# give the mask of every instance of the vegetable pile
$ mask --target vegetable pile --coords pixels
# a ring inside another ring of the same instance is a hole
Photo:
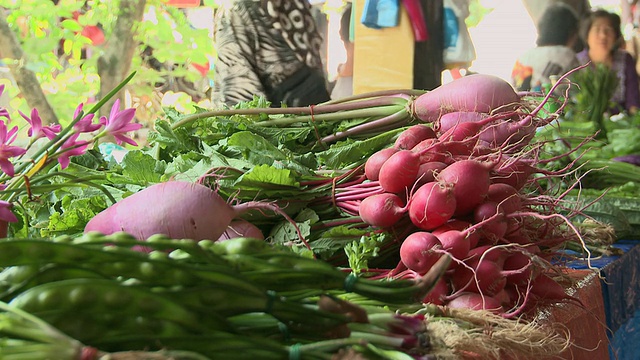
[[[640,198],[638,198],[640,169],[637,165],[640,157],[640,114],[631,114],[624,111],[613,115],[611,110],[617,107],[609,100],[614,92],[617,81],[616,74],[607,67],[599,65],[579,70],[570,77],[576,91],[569,92],[565,100],[565,109],[560,115],[557,122],[538,131],[534,140],[544,144],[543,157],[552,159],[546,162],[545,168],[553,171],[574,164],[577,173],[581,178],[580,189],[569,190],[569,195],[584,208],[582,218],[593,219],[610,225],[615,232],[615,238],[637,238],[640,234]],[[585,151],[580,153],[576,152],[560,157],[579,144]]]
[[[423,110],[425,94],[414,103],[421,120],[434,120],[432,126],[420,124],[408,128],[401,133],[392,147],[381,150],[369,158],[364,166],[368,181],[377,182],[382,192],[362,198],[358,204],[349,208],[358,210],[358,215],[371,226],[383,228],[403,227],[412,229],[408,235],[398,239],[400,262],[387,276],[408,277],[424,274],[445,253],[454,259],[449,271],[424,301],[448,306],[492,310],[506,317],[517,316],[541,303],[570,300],[562,286],[551,277],[554,267],[550,261],[567,242],[580,241],[580,234],[568,218],[558,214],[563,207],[561,199],[544,193],[540,185],[541,177],[563,177],[563,172],[552,173],[543,169],[538,156],[540,147],[530,142],[537,128],[550,122],[553,118],[541,119],[536,117],[541,105],[530,111],[514,100],[519,96],[507,85],[493,79],[497,91],[481,107],[471,108],[462,96],[442,109],[440,117],[428,117],[435,112]],[[484,79],[470,76],[468,81]],[[535,189],[536,196],[527,195]]]
[[[498,77],[476,73],[428,92],[404,91],[365,94],[304,108],[270,108],[262,98],[230,109],[198,112],[187,116],[170,109],[149,136],[150,147],[127,152],[122,161],[108,160],[93,152],[73,159],[67,171],[102,176],[86,177],[91,191],[60,189],[15,208],[21,220],[9,228],[15,239],[0,240],[0,300],[44,320],[86,346],[109,352],[176,349],[210,355],[240,349],[246,358],[327,358],[339,351],[357,351],[371,358],[402,358],[400,354],[429,357],[437,348],[423,339],[434,318],[446,318],[457,311],[481,311],[485,316],[522,321],[540,305],[564,302],[580,305],[563,290],[561,268],[554,260],[565,247],[590,252],[572,218],[581,214],[565,196],[572,185],[573,161],[552,170],[546,166],[576,152],[581,144],[553,157],[543,157],[546,143],[534,141],[536,132],[559,116],[541,112],[545,101],[533,103]],[[564,349],[553,336],[529,349]],[[18,234],[40,234],[23,240]]]
[[[94,217],[84,230],[110,234],[123,230],[143,240],[154,234],[198,240],[246,236],[235,227],[231,236],[227,231],[232,221],[248,223],[257,235],[331,262],[337,266],[349,265],[353,272],[380,278],[420,278],[445,254],[453,259],[447,274],[424,301],[448,306],[491,310],[506,317],[516,317],[544,302],[572,300],[555,279],[553,257],[570,242],[582,246],[580,233],[560,211],[570,207],[549,190],[550,179],[563,179],[570,171],[547,171],[540,157],[542,145],[531,141],[537,129],[554,121],[557,115],[539,116],[544,103],[529,105],[510,85],[497,77],[475,74],[417,96],[382,95],[307,108],[264,109],[256,108],[205,112],[176,120],[170,133],[185,131],[194,136],[206,127],[233,132],[228,138],[219,137],[200,146],[221,159],[226,165],[208,168],[194,183],[171,181],[154,185],[123,200]],[[240,141],[246,145],[280,152],[269,163],[250,166],[246,161],[264,161],[265,157],[241,151]],[[329,168],[330,156],[345,148],[352,167]],[[328,145],[340,137],[362,132],[374,137],[356,142],[351,139]],[[389,128],[389,106],[408,126]],[[364,112],[372,117],[353,126],[347,117]],[[271,143],[272,137],[289,139],[294,133],[301,136],[290,142]],[[348,153],[369,144],[368,155]],[[328,125],[330,118],[343,120],[336,128]],[[160,154],[169,147],[161,142],[155,145]],[[401,101],[407,102],[401,110],[394,109]],[[339,250],[346,244],[346,260]],[[308,115],[295,115],[296,111],[312,112]],[[267,111],[275,119],[263,119]],[[420,123],[408,124],[409,119],[417,119]],[[145,217],[130,216],[145,212]],[[269,216],[275,212],[283,216]]]
[[[0,265],[7,268],[0,274],[1,300],[11,306],[38,317],[81,343],[108,351],[178,349],[199,352],[204,355],[240,358],[281,358],[294,351],[283,345],[300,343],[299,358],[322,358],[320,354],[353,344],[371,335],[370,343],[386,349],[419,352],[429,351],[429,345],[419,339],[424,329],[421,316],[397,316],[391,312],[372,316],[377,322],[371,323],[366,311],[339,299],[341,293],[350,292],[391,305],[409,304],[426,293],[439,276],[437,268],[421,281],[380,281],[354,278],[326,263],[302,257],[285,250],[274,248],[259,239],[243,238],[221,242],[177,240],[156,236],[143,243],[152,250],[144,254],[130,249],[143,244],[124,232],[106,237],[95,232],[80,238],[63,237],[52,239],[9,239],[0,242]],[[394,335],[393,322],[401,324],[405,332]],[[53,354],[40,353],[41,358],[57,357]],[[167,248],[178,248],[168,254]],[[444,269],[447,263],[442,261],[440,268]],[[335,339],[322,345],[322,340]]]

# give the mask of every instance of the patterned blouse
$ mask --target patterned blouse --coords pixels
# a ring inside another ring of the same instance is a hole
[[[263,96],[293,73],[302,68],[304,64],[312,68],[322,68],[322,61],[320,55],[322,40],[310,11],[310,6],[308,0],[235,0],[229,5],[220,7],[216,16],[215,31],[215,39],[217,54],[217,59],[214,65],[214,84],[212,98],[214,105],[219,106],[225,105],[232,106],[239,102],[252,100],[255,95]]]

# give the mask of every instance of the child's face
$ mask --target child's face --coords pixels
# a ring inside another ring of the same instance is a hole
[[[607,52],[611,51],[616,43],[617,40],[615,31],[609,20],[605,18],[595,18],[588,33],[587,43],[590,49],[598,51]]]

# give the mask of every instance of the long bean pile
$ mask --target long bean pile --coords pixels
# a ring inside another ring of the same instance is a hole
[[[334,352],[364,343],[383,349],[428,354],[430,350],[422,316],[397,315],[390,311],[381,315],[387,319],[372,324],[366,311],[340,298],[341,294],[350,293],[391,305],[412,304],[427,293],[448,265],[446,260],[419,282],[405,280],[392,282],[358,278],[321,261],[302,257],[287,250],[274,248],[257,239],[241,238],[221,242],[176,240],[157,235],[143,243],[124,233],[107,236],[91,233],[79,238],[63,237],[52,239],[5,239],[0,242],[0,299],[12,307],[36,316],[84,345],[106,351],[187,350],[209,357],[279,359],[284,358],[317,359],[328,358]],[[143,244],[153,250],[149,254],[130,249]],[[396,333],[392,325],[402,323],[402,333]],[[59,354],[47,354],[56,358],[64,358]]]

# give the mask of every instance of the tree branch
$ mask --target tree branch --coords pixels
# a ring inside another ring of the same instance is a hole
[[[98,59],[98,72],[100,79],[100,98],[106,94],[128,76],[133,55],[137,45],[134,39],[135,27],[142,19],[143,14],[147,0],[121,0],[120,5],[120,11],[112,33],[104,47],[104,52]],[[100,110],[100,115],[107,115],[116,99],[122,98],[122,91],[108,101]]]
[[[18,86],[29,106],[38,110],[44,124],[58,123],[58,119],[53,109],[49,103],[34,72],[26,68],[27,60],[24,55],[22,48],[15,34],[8,23],[4,12],[0,11],[0,50],[3,57],[14,61],[8,62],[8,66]]]

